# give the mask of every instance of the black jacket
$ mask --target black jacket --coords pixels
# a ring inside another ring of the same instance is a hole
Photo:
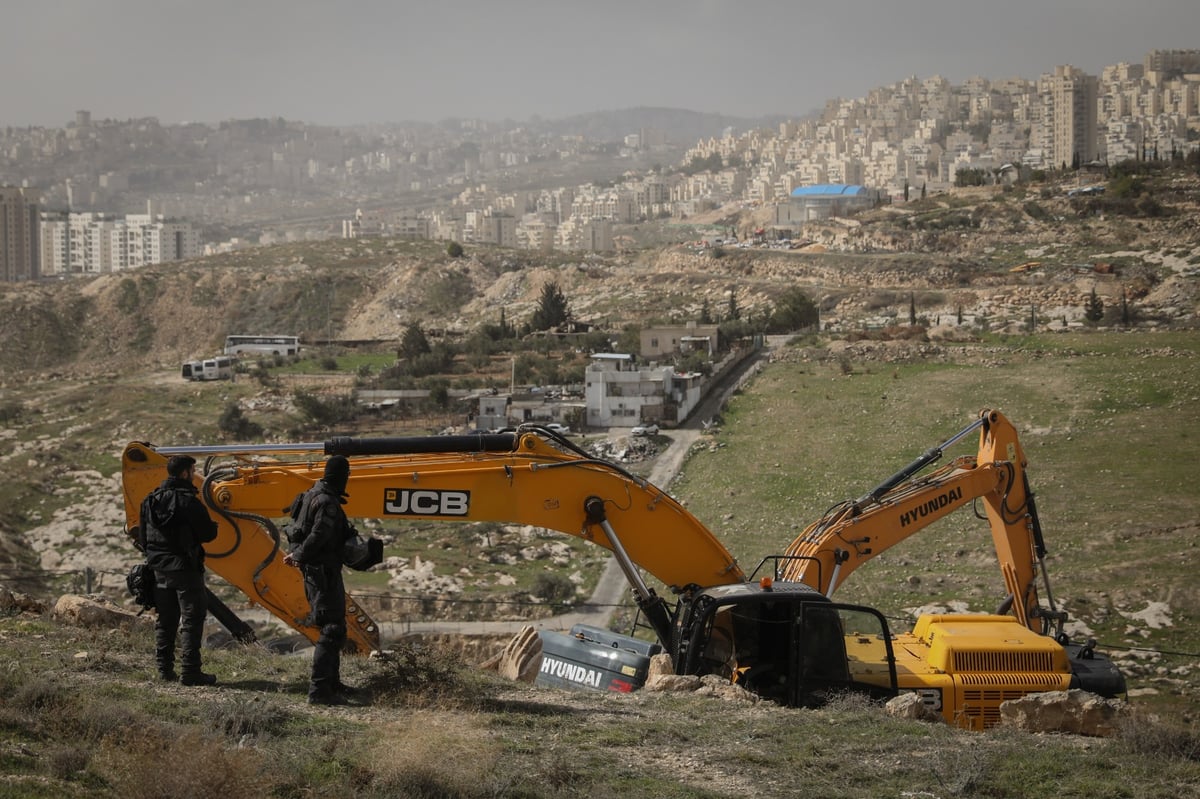
[[[191,482],[180,478],[169,477],[144,500],[141,507],[141,539],[148,564],[157,571],[204,571],[204,544],[216,539],[218,528],[199,499],[197,490]]]
[[[342,506],[342,495],[323,480],[316,483],[303,497],[300,515],[297,520],[303,531],[302,539],[293,548],[291,554],[295,561],[303,566],[321,565],[341,567],[342,563],[342,552],[345,541],[353,532]]]

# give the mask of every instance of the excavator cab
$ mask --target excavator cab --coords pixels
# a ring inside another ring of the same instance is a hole
[[[681,612],[675,621],[675,658],[678,674],[716,674],[752,692],[783,705],[813,707],[825,703],[831,696],[853,690],[881,698],[896,696],[896,669],[886,620],[874,609],[835,603],[804,584],[763,582],[711,587],[697,593],[692,602],[681,604]]]

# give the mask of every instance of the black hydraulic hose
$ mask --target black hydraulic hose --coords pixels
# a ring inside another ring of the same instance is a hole
[[[257,601],[267,607],[274,607],[281,619],[286,611],[257,589],[258,582],[264,569],[274,560],[281,547],[281,541],[279,531],[275,524],[268,518],[253,514],[229,510],[220,506],[212,497],[212,483],[219,479],[227,479],[236,476],[236,471],[230,467],[214,470],[206,476],[201,492],[206,505],[228,522],[236,534],[234,544],[222,553],[206,553],[207,557],[216,559],[228,557],[239,549],[242,539],[242,532],[238,523],[238,518],[256,523],[266,530],[272,541],[271,549],[265,558],[259,562],[252,574],[252,582],[256,587]]]
[[[1030,488],[1027,475],[1023,475],[1024,489],[1026,497],[1026,507],[1029,517],[1037,556],[1039,560],[1043,559],[1047,553],[1040,521],[1035,502],[1034,494]]]
[[[234,476],[235,472],[231,469],[215,469],[207,474],[202,485],[201,494],[206,505],[227,521],[235,532],[235,539],[233,545],[226,551],[219,553],[206,553],[207,557],[214,558],[223,558],[229,556],[240,547],[242,534],[235,518],[230,512],[220,506],[212,497],[212,485],[216,480]]]

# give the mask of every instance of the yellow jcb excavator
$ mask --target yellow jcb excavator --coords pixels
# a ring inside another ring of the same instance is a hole
[[[298,571],[283,564],[278,523],[295,496],[321,478],[325,456],[340,454],[351,459],[347,516],[414,520],[511,522],[543,527],[588,540],[611,551],[632,588],[639,607],[678,674],[717,674],[784,705],[806,706],[848,689],[881,698],[915,690],[949,722],[978,729],[998,721],[1000,701],[1033,692],[1080,687],[1109,697],[1124,692],[1124,680],[1111,662],[1087,646],[1075,646],[1032,627],[1062,615],[1039,607],[1033,578],[1042,548],[1036,513],[1024,476],[1024,458],[1010,424],[996,411],[986,411],[970,426],[859,500],[845,504],[806,530],[784,555],[773,557],[773,574],[748,580],[736,560],[701,522],[658,487],[606,460],[596,458],[552,430],[528,424],[511,433],[375,439],[335,438],[322,443],[168,447],[131,442],[122,454],[127,533],[137,526],[140,501],[162,478],[166,458],[177,453],[205,459],[201,495],[218,521],[219,534],[206,548],[211,569],[312,641],[319,631],[306,625],[308,609]],[[861,562],[975,497],[996,513],[993,527],[1015,615],[921,617],[912,632],[893,636],[883,615],[871,608],[832,601],[833,588]],[[616,650],[649,654],[645,641],[611,633],[580,639],[577,662],[558,670],[577,685],[610,690],[636,689],[636,681],[598,676]],[[980,428],[980,455],[972,461],[962,459],[918,482],[913,476],[947,446]],[[363,652],[380,647],[379,630],[353,597],[347,597],[348,643]],[[648,586],[640,569],[658,579],[675,597],[670,603]]]

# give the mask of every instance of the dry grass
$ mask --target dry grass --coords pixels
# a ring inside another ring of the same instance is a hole
[[[151,680],[148,637],[100,672],[77,669],[70,655],[94,635],[78,629],[5,618],[0,624],[7,659],[0,673],[0,797],[173,797],[397,797],[594,797],[663,798],[775,796],[856,798],[865,796],[1018,797],[1041,795],[1119,799],[1184,796],[1200,781],[1194,726],[1141,720],[1125,735],[1109,740],[1030,735],[1009,730],[969,733],[939,725],[890,720],[861,697],[845,697],[817,711],[733,703],[691,695],[602,695],[522,687],[452,662],[405,673],[405,661],[348,660],[346,679],[368,688],[379,700],[342,708],[309,708],[297,686],[306,672],[306,661],[251,647],[206,651],[205,663],[222,681],[215,689],[192,689]],[[457,687],[447,692],[438,683],[448,680]]]

